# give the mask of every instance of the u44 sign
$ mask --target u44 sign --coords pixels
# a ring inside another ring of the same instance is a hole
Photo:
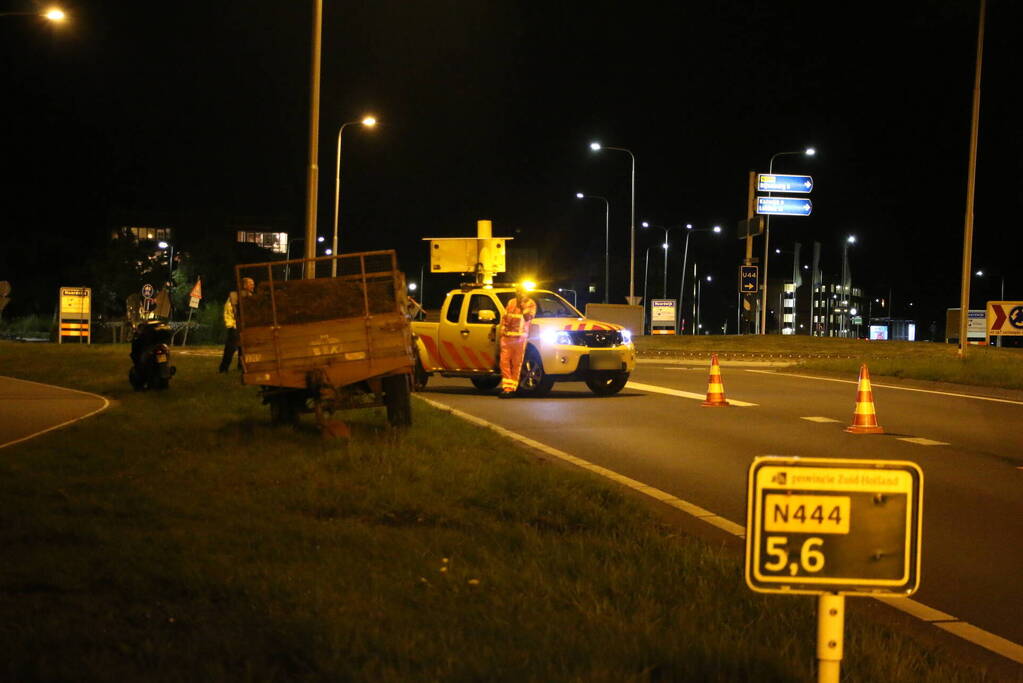
[[[756,458],[749,471],[746,553],[746,580],[750,588],[758,592],[819,594],[826,593],[911,595],[919,585],[921,515],[923,475],[917,464],[902,461],[852,460],[766,456]]]
[[[763,192],[811,193],[813,187],[813,180],[811,176],[803,175],[763,174],[758,174],[758,183],[757,190]]]

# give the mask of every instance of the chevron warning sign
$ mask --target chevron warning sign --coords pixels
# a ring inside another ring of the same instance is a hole
[[[988,328],[987,332],[988,336],[1023,336],[1023,301],[992,301],[987,303],[986,314]]]

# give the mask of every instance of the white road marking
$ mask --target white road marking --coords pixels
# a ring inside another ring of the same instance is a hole
[[[745,538],[745,528],[712,512],[648,485],[506,429],[496,424],[454,408],[446,404],[415,394],[415,397],[434,407],[474,424],[487,428],[501,435],[582,468],[663,502],[740,538]],[[962,621],[953,616],[907,598],[877,596],[875,599],[1018,663],[1023,664],[1023,646]]]
[[[1004,403],[1018,405],[1023,405],[1023,401],[1019,401],[982,396],[905,387],[881,384],[871,382],[871,387],[879,387],[913,392],[926,393],[979,400]],[[858,384],[858,380],[847,380],[789,373],[785,373],[761,370],[746,369],[745,372],[764,374],[788,376],[814,380],[827,381],[851,384]]]
[[[925,446],[930,446],[949,445],[949,442],[943,442],[920,437],[901,437],[896,440],[898,440]]]
[[[102,396],[94,393],[60,387],[27,380],[9,377],[3,378],[20,382],[34,384],[51,388],[56,388],[97,398],[103,402],[102,406],[86,414],[61,423],[20,438],[0,444],[0,449],[20,443],[54,430],[61,428],[94,415],[108,408],[110,404],[109,400]]]
[[[801,419],[806,420],[811,422],[822,423],[837,423],[841,421],[827,417],[811,416],[807,417],[801,417]]]
[[[625,387],[637,390],[699,400],[703,401],[706,400],[706,394],[702,394],[677,390],[653,385],[629,381]],[[746,407],[755,406],[759,404],[732,399],[725,397],[729,404],[741,407]]]

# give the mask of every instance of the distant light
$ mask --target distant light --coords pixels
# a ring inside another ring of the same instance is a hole
[[[780,254],[781,252],[780,248],[776,248],[775,251],[776,254]]]
[[[157,244],[159,248],[164,249],[168,248],[169,244],[165,241],[161,241]]]
[[[978,276],[983,276],[984,274],[985,273],[981,270],[979,270],[975,273],[977,277]]]
[[[325,254],[328,256],[332,255],[332,249],[328,248],[326,249],[325,250]]]
[[[642,228],[646,228],[650,227],[649,223],[645,221],[644,220],[641,224]]]
[[[600,143],[598,142],[591,142],[590,145],[590,149],[594,151],[600,151],[602,147]]]
[[[813,156],[817,153],[816,152],[815,148],[811,147],[810,147],[805,150],[805,154],[808,156]]]
[[[850,314],[854,316],[857,315],[857,309],[855,308],[851,308],[849,312]]]
[[[850,235],[847,239],[848,242],[851,243],[856,243],[856,237],[852,235]]]
[[[584,198],[584,194],[580,192],[577,192],[575,196],[580,199]]]
[[[417,288],[417,284],[413,282],[412,282],[408,284],[408,287],[409,291],[415,291]]]
[[[43,16],[48,20],[56,22],[61,22],[66,19],[66,15],[61,9],[57,8],[50,8]]]
[[[804,263],[803,268],[804,270],[808,270],[809,269],[809,265],[805,265]]]
[[[324,242],[325,239],[324,236],[318,236],[317,241],[320,243]]]
[[[666,242],[662,244],[663,249],[668,250],[669,247],[669,243]]]
[[[714,226],[713,231],[713,232],[718,233],[722,232],[721,231],[721,227],[719,226]]]
[[[692,230],[693,228],[692,224],[687,223],[684,227],[688,230]]]
[[[374,116],[366,116],[361,122],[364,126],[371,127],[376,125],[377,121]]]
[[[712,277],[711,275],[707,275],[705,280],[709,282],[712,281]]]

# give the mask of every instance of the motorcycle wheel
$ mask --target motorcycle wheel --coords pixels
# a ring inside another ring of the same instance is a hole
[[[138,377],[134,367],[129,369],[128,377],[129,381],[134,391],[141,391],[145,388],[144,384]]]

